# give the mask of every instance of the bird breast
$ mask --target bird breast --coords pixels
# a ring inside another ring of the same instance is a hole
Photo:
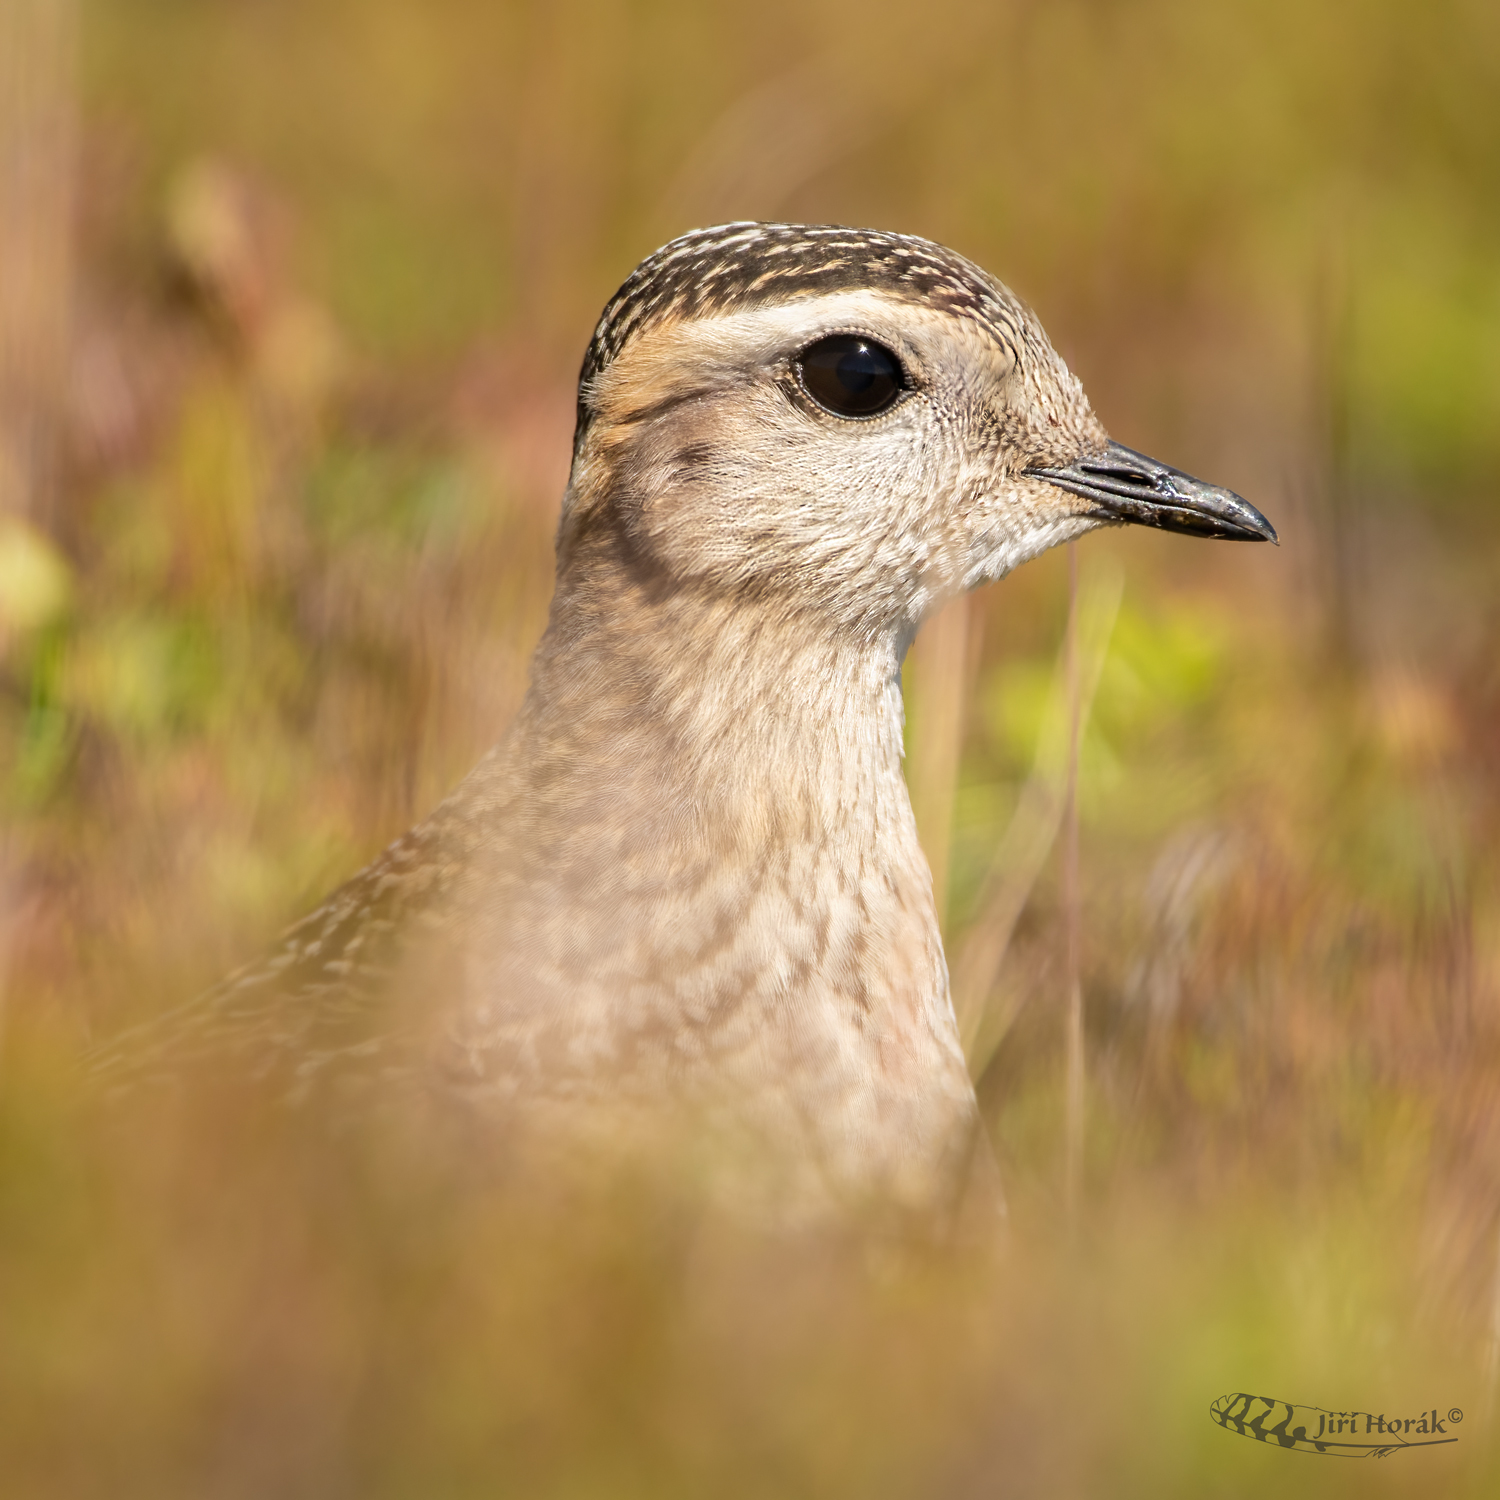
[[[724,1112],[784,1158],[812,1159],[853,1189],[903,1197],[930,1191],[934,1169],[975,1107],[953,1019],[932,892],[901,772],[901,707],[894,647],[836,647],[798,621],[777,621],[677,595],[662,603],[617,597],[604,609],[594,589],[580,608],[559,607],[538,657],[533,691],[506,746],[467,794],[494,807],[500,836],[475,864],[463,1004],[446,1037],[448,1071],[475,1097],[585,1101],[594,1109],[674,1096],[692,1109]],[[639,618],[665,607],[672,620]]]

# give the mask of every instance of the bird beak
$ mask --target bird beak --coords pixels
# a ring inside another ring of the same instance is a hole
[[[1102,454],[1084,458],[1066,467],[1034,467],[1025,472],[1094,502],[1097,516],[1118,522],[1139,524],[1199,536],[1278,543],[1276,529],[1258,510],[1234,492],[1212,485],[1110,440]]]

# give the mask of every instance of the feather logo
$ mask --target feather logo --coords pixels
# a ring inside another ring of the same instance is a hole
[[[1447,1430],[1463,1420],[1463,1410],[1454,1406],[1441,1416],[1436,1408],[1416,1415],[1391,1418],[1382,1412],[1328,1410],[1241,1392],[1221,1396],[1210,1405],[1211,1420],[1227,1430],[1280,1447],[1328,1456],[1384,1457],[1404,1449],[1450,1444],[1458,1439]]]

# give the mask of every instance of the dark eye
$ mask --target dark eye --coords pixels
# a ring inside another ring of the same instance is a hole
[[[805,391],[824,408],[838,415],[848,417],[869,417],[884,411],[893,404],[906,385],[904,371],[895,353],[878,343],[860,335],[838,334],[819,340],[802,352],[796,364]]]

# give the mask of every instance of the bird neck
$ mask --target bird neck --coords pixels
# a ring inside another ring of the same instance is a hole
[[[767,599],[729,599],[656,579],[616,551],[579,565],[577,553],[561,571],[549,627],[534,659],[533,687],[509,741],[469,794],[500,809],[510,834],[495,852],[506,873],[504,907],[483,883],[486,995],[505,995],[505,1007],[474,1006],[463,1056],[482,1073],[505,1072],[507,1049],[530,1058],[544,1043],[496,1016],[536,1017],[559,1056],[584,1056],[615,1092],[640,1079],[647,1093],[702,1083],[796,1161],[820,1160],[839,1181],[920,1198],[946,1177],[952,1151],[969,1140],[975,1105],[952,1013],[931,887],[901,771],[900,637],[854,641]]]
[[[628,796],[633,814],[670,802],[678,822],[709,820],[718,834],[748,843],[841,838],[862,861],[880,846],[906,857],[916,848],[915,827],[901,769],[903,716],[899,674],[905,643],[895,633],[858,641],[818,616],[775,599],[726,597],[679,584],[669,587],[614,549],[599,549],[562,571],[547,633],[536,656],[530,707],[540,760],[555,775],[573,769]]]

